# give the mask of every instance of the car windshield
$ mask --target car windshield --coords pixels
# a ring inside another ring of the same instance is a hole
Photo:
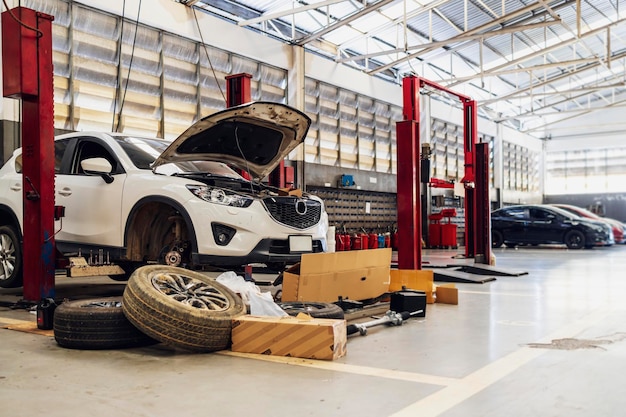
[[[574,219],[578,220],[585,219],[577,214],[576,214],[564,209],[558,207],[552,206],[550,206],[549,209],[556,213],[557,213],[569,219]]]
[[[171,143],[167,141],[158,139],[141,138],[126,136],[116,136],[114,137],[137,168],[150,170],[152,164],[156,159]],[[188,161],[164,164],[156,168],[156,172],[160,174],[169,175],[194,174],[209,174],[241,180],[244,178],[226,164],[218,161]]]

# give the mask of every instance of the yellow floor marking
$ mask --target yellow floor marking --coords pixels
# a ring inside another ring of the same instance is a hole
[[[362,366],[345,364],[333,361],[312,360],[306,359],[255,354],[242,353],[229,351],[220,351],[219,354],[253,359],[265,361],[320,369],[337,372],[342,372],[366,376],[370,376],[414,382],[436,385],[446,386],[458,382],[457,379],[431,375],[392,370]]]
[[[32,322],[29,320],[25,320],[13,319],[4,317],[0,317],[0,325],[15,325],[26,324]]]
[[[435,417],[450,409],[517,370],[524,365],[546,352],[545,350],[524,347],[492,363],[424,398],[391,415],[390,417]],[[538,341],[548,343],[555,339],[574,336],[585,330],[604,319],[608,312],[607,310],[598,310],[584,318],[560,329],[553,334]]]

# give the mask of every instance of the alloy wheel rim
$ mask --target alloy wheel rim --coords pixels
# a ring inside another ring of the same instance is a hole
[[[15,255],[15,248],[13,243],[10,237],[5,234],[0,234],[0,280],[4,280],[9,278],[12,274],[15,269],[16,260]]]
[[[162,294],[176,301],[194,308],[202,310],[221,311],[227,310],[230,306],[230,301],[224,294],[214,287],[202,281],[189,276],[175,273],[169,273],[159,272],[152,275],[151,280],[152,285]]]

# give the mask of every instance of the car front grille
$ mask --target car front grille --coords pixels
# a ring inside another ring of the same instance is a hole
[[[278,222],[290,227],[302,230],[314,226],[320,221],[321,215],[321,203],[317,201],[302,199],[295,197],[269,197],[262,200],[264,205],[272,217]]]

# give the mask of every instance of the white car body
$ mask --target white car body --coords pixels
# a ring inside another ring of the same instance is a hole
[[[65,218],[55,223],[57,248],[64,253],[80,252],[84,256],[102,249],[108,258],[125,266],[156,262],[193,267],[207,266],[234,267],[250,263],[285,264],[297,262],[302,252],[325,252],[328,220],[323,203],[318,197],[310,195],[295,196],[281,190],[244,179],[230,168],[243,168],[257,179],[263,178],[293,149],[304,140],[311,120],[306,115],[285,105],[273,103],[252,103],[217,113],[202,119],[171,143],[155,139],[148,140],[127,135],[80,131],[56,137],[55,204],[65,207]],[[20,171],[21,150],[17,150],[0,171],[0,224],[9,224],[12,216],[22,229],[22,175]],[[147,153],[138,167],[124,147],[144,149]],[[208,169],[202,173],[182,172],[191,165]],[[148,142],[166,150],[160,154],[147,146]],[[228,142],[237,140],[236,148]],[[208,153],[219,149],[226,152]],[[256,135],[263,132],[262,140]],[[59,151],[65,146],[65,154]]]

